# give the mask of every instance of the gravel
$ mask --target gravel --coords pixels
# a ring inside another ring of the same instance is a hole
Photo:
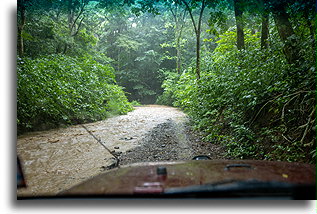
[[[123,165],[140,162],[172,161],[183,160],[191,160],[194,156],[201,155],[206,155],[213,159],[225,159],[225,151],[222,146],[209,143],[202,141],[202,136],[198,132],[194,131],[188,123],[184,122],[176,122],[173,120],[167,120],[166,122],[159,124],[146,134],[142,141],[141,145],[120,155],[120,165]]]

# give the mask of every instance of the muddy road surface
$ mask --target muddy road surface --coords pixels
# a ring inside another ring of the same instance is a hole
[[[169,160],[189,160],[196,155],[208,155],[213,159],[224,159],[224,150],[221,146],[208,143],[203,143],[199,134],[193,131],[189,125],[187,116],[181,111],[175,108],[165,106],[149,105],[148,106],[136,107],[134,111],[130,112],[126,115],[117,116],[98,122],[45,131],[28,133],[18,137],[17,146],[17,154],[21,160],[27,184],[27,188],[18,189],[17,196],[39,196],[54,195],[109,169],[115,165],[119,159],[119,165],[124,165],[132,163],[141,162]],[[116,160],[110,152],[116,155]]]

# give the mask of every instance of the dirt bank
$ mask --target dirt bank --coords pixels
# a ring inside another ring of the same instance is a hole
[[[115,152],[120,160],[119,164],[122,165],[137,162],[167,160],[183,160],[190,159],[194,156],[200,154],[205,154],[210,156],[214,159],[219,159],[224,158],[222,148],[218,146],[204,143],[201,142],[199,135],[191,130],[187,124],[188,120],[186,115],[182,112],[175,108],[163,106],[149,105],[150,106],[137,107],[131,112],[126,115],[118,116],[94,123],[84,124],[84,126],[78,125],[67,128],[38,132],[29,133],[19,137],[17,144],[17,152],[22,162],[28,186],[27,189],[18,189],[18,195],[53,195],[59,192],[79,183],[108,169],[114,162],[114,158],[105,148]]]

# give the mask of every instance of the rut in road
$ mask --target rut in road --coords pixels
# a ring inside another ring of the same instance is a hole
[[[173,120],[169,120],[153,128],[144,139],[143,144],[137,147],[125,154],[120,157],[120,163],[124,165],[127,164],[141,162],[160,161],[183,160],[190,160],[193,156],[193,151],[190,147],[184,130],[181,129],[184,127],[179,127],[179,122],[177,125]]]
[[[120,156],[120,163],[124,165],[127,164],[142,162],[168,161],[187,160],[191,160],[194,156],[199,155],[207,155],[213,159],[224,159],[224,150],[221,146],[217,145],[213,145],[209,143],[202,142],[201,136],[197,135],[188,124],[186,120],[180,121],[169,120],[153,128],[145,137],[143,141],[142,145],[135,148]]]
[[[17,191],[19,196],[42,195],[54,195],[96,175],[101,173],[108,169],[115,162],[113,154],[120,158],[120,165],[138,162],[150,161],[173,160],[190,160],[194,155],[203,154],[209,155],[216,160],[224,157],[222,148],[215,145],[200,142],[199,135],[196,135],[186,123],[188,118],[183,112],[175,108],[163,106],[151,105],[150,106],[136,107],[134,111],[130,112],[126,115],[117,116],[98,122],[81,125],[76,125],[70,127],[38,132],[29,133],[18,137],[17,146],[17,153],[22,162],[26,180],[28,187]]]

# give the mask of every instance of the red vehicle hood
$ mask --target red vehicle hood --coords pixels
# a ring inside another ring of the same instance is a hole
[[[99,175],[59,194],[65,196],[87,196],[91,195],[96,196],[112,196],[119,195],[132,196],[140,194],[160,194],[169,189],[209,184],[222,183],[229,181],[248,181],[253,180],[261,182],[282,182],[288,184],[310,185],[315,186],[315,165],[299,163],[280,162],[270,161],[238,160],[191,160],[193,161],[171,162],[161,162],[141,163],[129,165],[114,169]]]

